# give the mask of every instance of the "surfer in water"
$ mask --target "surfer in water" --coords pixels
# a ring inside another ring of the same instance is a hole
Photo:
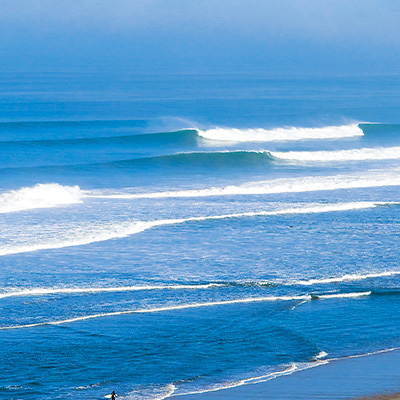
[[[117,395],[116,395],[115,391],[112,391],[111,396],[111,400],[116,400]]]

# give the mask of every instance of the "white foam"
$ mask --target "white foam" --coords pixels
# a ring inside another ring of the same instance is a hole
[[[6,292],[0,293],[0,298],[31,296],[36,296],[58,294],[84,294],[103,293],[107,292],[111,293],[135,291],[158,290],[202,290],[217,287],[226,286],[226,284],[210,283],[211,284],[183,285],[185,284],[169,285],[147,285],[129,286],[107,287],[84,287],[62,288],[39,288],[21,289],[16,289]]]
[[[231,214],[174,219],[169,219],[143,222],[145,221],[123,222],[102,226],[80,227],[79,230],[68,233],[72,236],[62,240],[56,238],[47,240],[33,244],[15,246],[11,245],[0,248],[0,256],[8,255],[47,249],[57,249],[74,246],[78,246],[120,238],[124,238],[144,231],[153,228],[170,225],[175,225],[190,222],[198,222],[210,220],[220,220],[224,219],[263,216],[273,216],[291,214],[303,214],[347,211],[360,209],[373,208],[379,205],[388,203],[372,202],[351,202],[346,203],[315,205],[296,208],[290,208],[274,211],[261,211]]]
[[[333,151],[309,151],[269,152],[273,157],[294,161],[311,161],[315,162],[350,161],[377,160],[396,159],[400,159],[400,147],[391,147],[387,148],[367,148]]]
[[[315,128],[299,128],[295,127],[268,129],[254,129],[217,128],[206,130],[197,130],[199,136],[208,140],[236,142],[261,142],[284,141],[310,140],[317,139],[328,139],[345,138],[363,136],[363,130],[356,124],[336,126],[330,126]]]
[[[118,396],[125,400],[162,400],[171,397],[174,393],[177,387],[172,383],[162,387],[157,386],[148,388],[148,387],[142,389],[137,389],[123,396],[124,397]]]
[[[326,299],[345,298],[355,298],[360,297],[367,296],[371,295],[371,291],[367,291],[365,292],[345,293],[330,294],[322,295],[317,295],[316,298],[321,299]]]
[[[315,360],[320,360],[318,359],[326,358],[328,355],[328,353],[324,351],[320,351],[318,355],[315,356]]]
[[[348,274],[341,276],[337,277],[309,279],[310,280],[298,280],[286,283],[286,285],[301,285],[308,286],[318,284],[324,284],[346,282],[364,280],[372,278],[387,277],[391,276],[400,275],[400,271],[386,271],[377,273],[355,274]]]
[[[275,194],[321,191],[391,186],[398,186],[400,183],[400,169],[393,169],[391,170],[371,170],[366,173],[357,175],[312,176],[297,178],[288,178],[263,181],[250,182],[245,184],[235,186],[215,187],[193,190],[172,190],[160,192],[140,193],[115,193],[95,191],[85,192],[86,197],[96,197],[108,199],[129,199],[152,198],[176,198],[221,196]]]
[[[46,208],[69,204],[72,204],[81,202],[83,194],[78,186],[64,186],[55,183],[53,184],[38,184],[32,187],[26,187],[18,190],[14,190],[0,194],[0,213],[6,213],[24,210],[42,208]]]

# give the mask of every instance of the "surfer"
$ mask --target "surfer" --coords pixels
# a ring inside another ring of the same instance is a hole
[[[117,395],[116,395],[115,391],[112,391],[111,396],[111,400],[116,400]]]

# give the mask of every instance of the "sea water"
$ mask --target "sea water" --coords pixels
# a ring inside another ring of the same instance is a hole
[[[341,358],[388,350],[399,346],[400,322],[399,210],[400,158],[399,81],[397,76],[308,76],[256,74],[209,75],[83,74],[2,74],[0,84],[0,358],[0,399],[100,399],[114,389],[124,399],[161,399],[179,394],[196,393],[264,381]]]

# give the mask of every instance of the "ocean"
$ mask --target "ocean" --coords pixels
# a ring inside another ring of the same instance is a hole
[[[121,399],[161,400],[176,395],[207,392],[274,379],[275,386],[283,376],[341,359],[399,348],[400,324],[399,208],[400,162],[399,76],[322,76],[256,73],[242,74],[123,74],[36,73],[22,74],[2,73],[0,83],[0,359],[0,399],[101,399],[114,389]]]

